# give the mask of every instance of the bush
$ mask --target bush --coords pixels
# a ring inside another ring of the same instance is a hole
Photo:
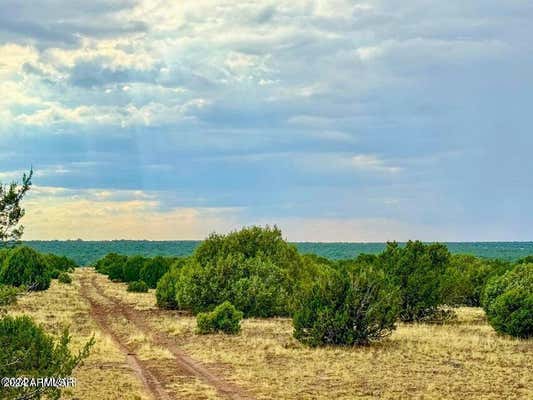
[[[527,256],[522,258],[516,261],[518,262],[515,263],[519,264],[523,264],[532,263],[533,265],[533,255],[529,255]]]
[[[116,280],[123,281],[123,269],[125,264],[127,260],[127,256],[114,253],[109,253],[104,257],[96,262],[95,267],[96,271],[103,274],[108,275],[111,280]]]
[[[0,307],[2,306],[6,306],[15,303],[19,294],[22,292],[22,288],[13,287],[13,286],[4,285],[0,285]]]
[[[294,337],[303,343],[311,346],[330,345],[364,345],[382,338],[387,335],[394,329],[399,310],[399,297],[397,288],[387,281],[383,272],[370,266],[363,268],[356,268],[349,270],[331,272],[328,277],[316,283],[302,294],[293,317]]]
[[[463,305],[477,307],[481,306],[481,297],[486,284],[490,278],[501,275],[512,267],[509,263],[497,260],[483,260],[471,255],[452,255],[450,259],[450,264],[446,272],[445,283],[443,290],[443,301],[451,305]]]
[[[121,279],[125,282],[129,282],[138,281],[140,278],[140,272],[146,260],[146,258],[136,255],[138,256],[131,256],[127,257],[127,262],[124,264],[123,279]]]
[[[419,241],[409,241],[403,249],[396,243],[388,243],[384,252],[377,258],[377,262],[381,265],[394,284],[399,287],[401,300],[400,309],[400,319],[406,322],[432,320],[439,312],[439,307],[446,302],[442,292],[446,282],[446,273],[449,265],[450,255],[446,246],[438,243],[427,245]]]
[[[245,316],[268,317],[279,315],[287,315],[289,311],[289,280],[286,272],[270,261],[257,258],[246,259],[240,254],[235,254],[219,260],[215,263],[210,263],[203,267],[196,262],[192,261],[183,268],[175,284],[176,301],[179,309],[187,309],[195,313],[211,310],[215,305],[228,301],[243,311]]]
[[[240,330],[240,322],[243,317],[243,313],[237,310],[230,302],[226,301],[215,308],[212,312],[200,313],[197,316],[197,332],[201,334],[207,334],[221,332],[229,334],[237,334]]]
[[[55,270],[48,271],[48,273],[51,279],[58,279],[59,276],[62,272],[58,270],[54,269]]]
[[[0,273],[0,282],[4,284],[15,286],[20,286],[25,285],[35,290],[46,290],[50,284],[50,277],[48,273],[48,266],[43,256],[27,246],[21,246],[11,250],[3,263]]]
[[[143,281],[133,281],[135,282],[130,282],[127,287],[127,291],[130,292],[144,292],[142,293],[148,292],[148,288],[147,284]]]
[[[0,376],[7,377],[23,376],[28,377],[41,377],[45,376],[56,377],[62,377],[69,376],[77,365],[88,356],[91,347],[94,343],[94,339],[90,340],[77,355],[72,355],[68,347],[70,341],[70,337],[66,329],[57,343],[27,316],[16,317],[6,316],[0,319],[0,370]],[[27,388],[2,388],[2,399],[39,398],[44,395],[48,398],[58,399],[60,395],[60,390],[56,388],[48,388],[37,391],[33,397],[29,395],[36,390],[35,386]]]
[[[171,264],[174,261],[170,258],[158,256],[157,257],[146,259],[140,271],[140,279],[144,281],[151,288],[157,288],[157,283],[161,278],[170,268]]]
[[[228,301],[244,312],[245,316],[267,317],[289,315],[292,308],[291,300],[295,293],[314,279],[317,273],[317,263],[312,260],[303,261],[293,245],[288,244],[282,237],[281,232],[277,227],[267,228],[253,227],[225,235],[212,234],[202,243],[177,276],[175,283],[177,308],[190,310],[194,313],[209,311],[218,304]]]
[[[43,256],[50,270],[55,270],[67,272],[72,272],[77,267],[78,267],[76,263],[72,260],[64,256],[60,256],[50,253],[48,254],[44,254]]]
[[[179,277],[179,269],[173,266],[168,272],[166,272],[158,282],[156,290],[156,298],[157,304],[160,308],[169,309],[177,309],[176,292],[176,283]]]
[[[64,272],[63,272],[59,274],[58,278],[58,282],[66,284],[70,284],[72,283],[72,279],[70,275],[68,273]]]
[[[502,276],[491,279],[485,289],[483,297],[483,306],[487,315],[489,322],[497,332],[508,334],[515,337],[528,338],[533,336],[533,264],[520,264],[512,270],[506,273]]]

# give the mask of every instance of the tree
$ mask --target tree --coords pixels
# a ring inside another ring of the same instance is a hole
[[[0,377],[13,377],[22,376],[30,378],[49,377],[67,377],[89,354],[91,348],[94,344],[94,337],[89,340],[76,355],[72,354],[69,348],[71,338],[66,328],[56,342],[52,336],[48,335],[43,328],[37,325],[28,316],[20,316],[16,317],[6,316],[0,319],[0,369]],[[39,399],[43,396],[50,399],[59,399],[62,391],[58,388],[23,387],[21,388],[2,388],[1,399]]]
[[[170,268],[173,259],[168,257],[156,256],[157,257],[150,258],[145,261],[143,266],[140,271],[140,279],[144,281],[150,288],[157,288],[157,283],[161,278]]]
[[[25,195],[30,189],[32,184],[31,180],[34,172],[31,168],[28,174],[24,173],[21,184],[16,182],[6,185],[0,183],[0,241],[3,246],[10,245],[19,241],[25,228],[19,223],[25,212],[20,203]]]
[[[409,241],[403,249],[396,243],[388,243],[386,249],[378,258],[379,262],[391,278],[393,283],[400,288],[401,304],[400,319],[405,322],[431,320],[439,315],[439,307],[444,303],[443,296],[443,290],[450,258],[450,254],[445,245],[436,243],[427,245],[419,241]]]
[[[136,255],[134,256],[129,256],[126,261],[124,265],[123,276],[123,282],[131,282],[136,281],[140,279],[140,272],[146,260],[143,256]]]
[[[484,291],[482,303],[488,318],[489,322],[497,332],[508,334],[515,337],[528,338],[533,336],[533,264],[519,264],[514,268],[503,275],[492,278],[487,284]]]
[[[331,271],[328,277],[318,281],[309,289],[303,292],[293,317],[294,337],[303,343],[311,346],[332,345],[365,345],[382,338],[390,333],[394,329],[399,310],[399,302],[398,289],[387,280],[383,271],[368,265],[336,271]]]
[[[46,290],[50,285],[50,278],[48,265],[45,259],[42,255],[31,248],[26,246],[20,246],[11,250],[0,268],[0,282],[9,285],[16,286],[20,286],[24,285],[32,287],[36,290]]]

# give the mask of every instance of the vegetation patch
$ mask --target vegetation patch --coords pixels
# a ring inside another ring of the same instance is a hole
[[[63,272],[58,275],[58,282],[66,284],[70,284],[72,283],[72,279],[70,275],[68,273],[64,272]]]
[[[135,282],[130,282],[127,287],[127,291],[132,292],[139,292],[144,293],[148,292],[148,285],[143,281],[133,281]]]
[[[57,342],[50,336],[46,334],[42,328],[38,326],[27,316],[16,317],[6,316],[0,319],[0,369],[0,376],[7,377],[23,376],[28,377],[68,377],[79,363],[89,355],[89,351],[95,340],[89,340],[77,355],[73,355],[68,348],[70,340],[69,332],[65,330]],[[39,398],[44,395],[58,400],[61,392],[59,388],[42,388],[29,387],[25,388],[2,388],[2,399]]]
[[[483,299],[483,305],[487,315],[489,323],[493,326],[496,331],[516,337],[523,338],[529,338],[533,336],[533,264],[519,264],[512,270],[500,277],[493,278],[486,286]]]
[[[219,333],[236,334],[240,332],[240,323],[243,317],[243,313],[235,308],[230,302],[227,301],[215,307],[213,311],[205,313],[199,313],[197,316],[197,332],[201,334]]]
[[[31,248],[25,246],[21,246],[11,250],[5,258],[2,265],[0,273],[0,282],[7,285],[18,286],[26,285],[34,290],[46,290],[50,284],[50,277],[48,273],[48,265],[44,257]]]
[[[304,343],[311,346],[328,345],[365,345],[385,337],[394,330],[399,311],[400,298],[398,289],[387,281],[383,271],[369,267],[360,268],[350,271],[333,272],[328,278],[313,285],[301,298],[293,318],[295,338]]]

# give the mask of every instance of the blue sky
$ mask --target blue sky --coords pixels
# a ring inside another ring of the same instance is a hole
[[[189,1],[181,2],[122,0],[65,1],[57,0],[26,2],[3,0],[0,15],[0,182],[15,179],[32,164],[36,171],[33,194],[27,199],[26,238],[145,239],[197,239],[213,231],[227,231],[251,224],[278,224],[290,240],[330,241],[439,240],[533,240],[533,174],[531,109],[533,102],[533,3],[529,1],[299,1]]]

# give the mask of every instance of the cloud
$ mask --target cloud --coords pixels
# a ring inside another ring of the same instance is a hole
[[[396,166],[389,166],[386,162],[375,155],[371,154],[360,154],[351,157],[349,161],[350,165],[354,168],[358,170],[378,172],[387,173],[395,173],[400,172],[403,168]]]
[[[241,223],[282,218],[331,219],[329,236],[338,220],[373,221],[385,235],[389,220],[398,235],[419,230],[440,237],[438,232],[460,233],[478,225],[479,238],[487,232],[510,232],[502,227],[511,226],[526,239],[533,234],[527,219],[533,169],[529,150],[533,145],[528,117],[533,91],[533,46],[531,42],[533,8],[523,2],[472,1],[467,3],[427,1],[395,2],[384,0],[353,1],[343,0],[210,1],[170,2],[159,0],[76,1],[52,0],[21,3],[9,0],[3,3],[0,27],[0,177],[3,181],[34,164],[36,185],[80,191],[78,201],[95,198],[90,190],[144,192],[156,197],[137,201],[156,201],[160,210],[238,208]],[[497,219],[499,226],[481,228],[486,219]],[[353,229],[372,233],[354,221]],[[137,212],[160,217],[148,208]],[[401,231],[410,220],[415,229]]]
[[[229,208],[203,208],[177,207],[170,209],[161,209],[159,201],[151,194],[140,191],[86,190],[74,190],[50,187],[37,187],[26,205],[27,212],[24,221],[26,228],[25,238],[29,240],[37,240],[50,238],[65,239],[79,238],[87,240],[118,239],[144,239],[148,238],[153,240],[200,239],[205,237],[214,230],[227,231],[236,226],[238,210]]]

